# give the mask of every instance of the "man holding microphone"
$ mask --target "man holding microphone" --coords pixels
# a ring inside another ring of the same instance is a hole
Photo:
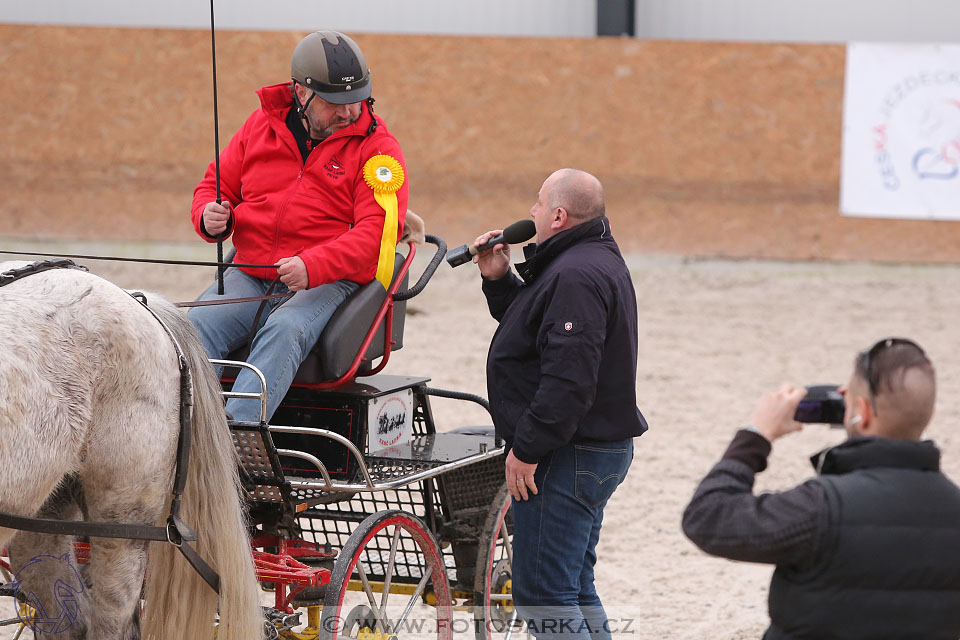
[[[600,183],[592,174],[564,168],[547,177],[531,210],[538,241],[524,248],[526,261],[517,265],[518,277],[511,271],[509,245],[503,243],[479,252],[474,259],[480,270],[489,311],[501,323],[491,342],[487,363],[488,391],[495,428],[508,445],[505,476],[513,501],[513,597],[518,611],[536,637],[559,637],[601,640],[610,637],[609,623],[593,584],[596,550],[605,504],[627,473],[633,457],[633,438],[647,430],[647,423],[636,406],[637,330],[636,298],[630,276],[610,229]],[[473,244],[478,248],[502,232],[496,229],[478,237]]]

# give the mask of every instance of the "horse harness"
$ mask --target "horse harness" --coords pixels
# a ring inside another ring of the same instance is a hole
[[[179,421],[180,425],[176,454],[173,493],[170,510],[165,526],[142,525],[122,523],[79,521],[66,521],[43,518],[33,518],[0,512],[0,526],[19,530],[51,534],[156,541],[166,541],[177,547],[192,566],[214,591],[219,592],[219,576],[188,543],[197,540],[196,534],[179,516],[182,495],[186,484],[186,471],[189,455],[192,420],[193,394],[192,375],[183,350],[168,327],[147,304],[146,297],[142,292],[126,292],[141,304],[161,325],[170,339],[177,354],[180,373],[180,398]],[[35,262],[25,266],[0,273],[0,287],[30,275],[57,268],[65,268],[89,271],[86,267],[75,264],[72,260],[60,258]]]

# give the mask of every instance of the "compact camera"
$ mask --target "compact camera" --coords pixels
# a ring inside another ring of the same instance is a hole
[[[808,385],[807,394],[797,407],[794,419],[802,423],[824,423],[839,426],[843,424],[845,408],[843,396],[839,391],[839,385]]]

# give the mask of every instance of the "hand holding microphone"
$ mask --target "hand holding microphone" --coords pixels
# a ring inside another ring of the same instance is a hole
[[[479,253],[490,249],[499,244],[516,244],[531,239],[536,233],[535,222],[531,219],[526,219],[511,224],[499,234],[479,246],[462,245],[449,251],[446,256],[446,260],[451,267],[455,267],[470,261]]]
[[[482,234],[475,239],[471,248],[485,247],[476,254],[472,256],[472,260],[477,266],[482,276],[489,280],[498,280],[510,271],[511,257],[510,245],[502,242],[503,230],[497,229]]]

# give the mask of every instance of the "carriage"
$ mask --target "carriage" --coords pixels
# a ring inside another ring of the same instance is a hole
[[[241,461],[241,475],[249,496],[258,578],[274,590],[274,606],[267,612],[279,638],[383,638],[408,636],[450,638],[454,632],[471,632],[481,639],[508,633],[516,619],[510,593],[512,524],[503,472],[504,448],[490,427],[465,427],[439,433],[431,410],[431,399],[442,398],[488,406],[481,396],[432,388],[427,378],[380,374],[392,351],[401,346],[406,300],[421,292],[446,252],[441,238],[426,236],[438,248],[416,286],[406,287],[416,245],[404,256],[398,253],[392,287],[386,292],[375,282],[361,288],[339,308],[269,424],[229,422]],[[224,388],[229,397],[230,366],[251,366],[235,361],[214,361],[225,367]],[[306,627],[295,631],[302,623],[293,609],[306,611]],[[261,416],[265,411],[265,398],[261,396]]]
[[[385,291],[376,281],[360,288],[337,310],[270,422],[266,423],[266,384],[261,374],[238,355],[210,362],[222,369],[221,383],[224,397],[244,397],[261,402],[260,422],[227,421],[239,459],[240,480],[246,495],[254,565],[262,590],[272,593],[272,606],[263,606],[265,637],[278,639],[353,638],[368,640],[409,637],[451,638],[468,632],[480,640],[511,635],[518,627],[511,594],[512,523],[504,477],[504,446],[489,426],[437,430],[431,402],[472,402],[490,410],[481,396],[429,387],[429,378],[382,374],[391,352],[402,347],[406,300],[421,292],[441,262],[446,248],[441,238],[426,235],[437,250],[415,286],[409,287],[409,270],[417,249],[412,242],[406,254],[397,253],[392,287]],[[263,382],[261,394],[234,394],[230,386],[239,366],[252,369]],[[13,631],[6,636],[19,638],[30,623],[30,609],[21,602],[18,616],[0,622]],[[86,542],[74,543],[76,559],[82,563],[89,553]],[[0,563],[8,579],[0,593],[22,596],[10,587],[9,564]]]

